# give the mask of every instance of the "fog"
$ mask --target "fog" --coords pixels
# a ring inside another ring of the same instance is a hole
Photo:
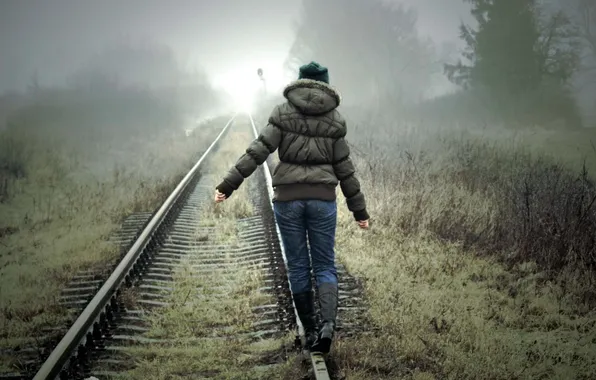
[[[168,45],[173,49],[181,63],[190,67],[204,67],[210,75],[216,76],[238,68],[243,64],[249,66],[258,62],[281,61],[292,38],[291,22],[296,10],[296,4],[270,0],[260,1],[255,6],[243,1],[184,1],[166,2],[151,0],[84,2],[69,0],[43,1],[4,1],[0,6],[0,48],[3,54],[0,76],[0,90],[23,89],[29,82],[36,71],[40,82],[46,84],[55,84],[63,82],[66,76],[88,60],[95,53],[106,46],[122,40],[142,41],[151,40]]]
[[[69,85],[92,71],[113,77],[119,82],[149,85],[168,82],[177,86],[201,78],[217,89],[226,90],[231,107],[243,106],[253,101],[260,84],[255,74],[258,67],[265,69],[268,90],[277,94],[282,87],[297,76],[297,65],[316,59],[329,67],[332,79],[345,96],[346,104],[378,109],[388,102],[409,105],[456,91],[461,87],[446,78],[442,65],[459,60],[465,45],[460,37],[460,23],[475,25],[470,2],[461,0],[385,0],[381,2],[403,9],[380,22],[376,21],[388,13],[367,5],[379,3],[352,0],[323,2],[262,0],[251,2],[237,0],[211,1],[180,0],[171,2],[152,0],[82,2],[73,0],[27,1],[10,0],[0,3],[0,93],[25,91],[31,88]],[[592,126],[594,116],[590,114],[594,92],[588,84],[593,78],[578,73],[575,77],[573,93],[578,97],[584,124]],[[162,58],[169,54],[170,65],[175,60],[176,69],[168,68],[168,74],[147,55],[128,60],[132,55],[125,52],[140,46],[153,51],[160,49]],[[583,0],[564,2],[544,0],[550,11],[563,5],[576,23],[581,19],[574,4]],[[390,24],[401,30],[389,33]],[[188,73],[195,75],[195,79],[189,80]]]
[[[11,0],[0,3],[0,50],[3,54],[0,72],[0,91],[25,89],[36,74],[40,83],[50,85],[63,83],[68,75],[85,63],[102,48],[117,41],[128,40],[136,41],[153,40],[170,46],[183,64],[192,67],[202,67],[216,80],[229,73],[253,75],[257,66],[264,66],[272,71],[279,71],[294,38],[294,28],[299,16],[300,1],[285,1],[263,0],[248,2],[238,0],[208,1],[179,0],[171,2],[134,0],[120,1],[83,2],[72,0],[35,0],[26,2]],[[460,19],[466,17],[467,6],[459,0],[437,1],[429,0],[419,1],[409,0],[403,3],[417,7],[420,31],[439,41],[457,41],[457,25]]]

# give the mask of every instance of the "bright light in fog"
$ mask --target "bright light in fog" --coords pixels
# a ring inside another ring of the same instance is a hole
[[[281,65],[267,64],[259,65],[258,62],[250,65],[243,65],[242,67],[214,77],[213,82],[214,86],[222,89],[228,93],[232,99],[235,107],[242,111],[249,111],[253,109],[260,97],[264,96],[264,88],[266,88],[268,94],[280,92],[284,85],[288,82],[288,78],[284,78],[283,72]],[[265,83],[259,78],[257,72],[258,68],[262,68],[264,73]]]
[[[260,89],[262,85],[261,82],[257,76],[256,71],[252,73],[248,72],[245,70],[235,70],[237,71],[230,72],[217,79],[215,85],[224,89],[234,101],[236,107],[237,107],[244,111],[249,110],[253,105]]]

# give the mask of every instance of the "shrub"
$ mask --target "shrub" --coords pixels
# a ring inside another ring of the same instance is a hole
[[[460,137],[413,137],[396,132],[355,141],[354,156],[360,156],[358,173],[362,178],[368,199],[373,199],[371,214],[382,225],[399,228],[411,234],[432,234],[442,239],[459,242],[484,254],[495,254],[509,264],[533,260],[543,269],[557,271],[566,266],[584,269],[596,269],[596,242],[594,234],[596,230],[596,189],[586,167],[579,173],[573,172],[554,158],[541,154],[532,153],[526,149],[464,135]],[[362,133],[352,132],[352,136],[366,136]],[[366,145],[375,146],[374,150],[366,149]]]

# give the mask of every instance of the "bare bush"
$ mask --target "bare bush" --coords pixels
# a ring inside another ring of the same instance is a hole
[[[26,140],[22,135],[15,134],[8,131],[2,131],[0,134],[0,203],[5,202],[10,199],[13,194],[13,190],[15,181],[25,177],[27,173],[27,166],[31,159],[32,151],[27,145]]]
[[[471,143],[458,148],[460,169],[452,178],[467,189],[470,194],[478,194],[491,200],[495,207],[493,220],[484,217],[485,227],[481,235],[464,239],[487,251],[505,252],[507,260],[515,262],[533,260],[546,269],[560,271],[565,265],[594,269],[596,248],[594,237],[596,229],[596,211],[593,204],[596,199],[596,189],[585,168],[581,173],[574,173],[552,159],[544,157],[533,157],[524,151],[509,151],[479,143]]]
[[[585,164],[581,172],[573,172],[561,161],[543,154],[533,153],[523,147],[516,147],[482,138],[435,135],[413,137],[397,129],[394,133],[375,137],[362,133],[352,134],[365,137],[354,142],[355,155],[360,157],[359,166],[372,197],[378,199],[378,209],[373,210],[377,223],[387,226],[397,226],[406,232],[420,234],[431,233],[442,239],[461,242],[467,247],[486,253],[497,254],[510,264],[534,259],[542,269],[557,271],[570,264],[573,268],[592,269],[596,266],[596,242],[594,236],[596,229],[596,189]]]
[[[26,143],[23,137],[5,132],[0,134],[0,170],[15,178],[23,178],[26,174],[26,164],[30,159],[32,152],[26,145]]]

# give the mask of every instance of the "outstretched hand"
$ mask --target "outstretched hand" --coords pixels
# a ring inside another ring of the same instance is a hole
[[[367,219],[368,220],[358,221],[357,222],[360,228],[364,229],[368,229],[369,227],[369,220]]]
[[[220,203],[227,199],[226,195],[220,192],[218,191],[220,190],[216,190],[215,193],[215,197],[214,199],[215,203]]]

